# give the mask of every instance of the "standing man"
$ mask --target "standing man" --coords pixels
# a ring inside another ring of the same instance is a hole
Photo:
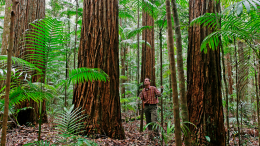
[[[155,87],[154,86],[150,86],[150,80],[149,78],[145,78],[144,83],[145,88],[142,90],[139,96],[143,102],[144,104],[144,110],[146,118],[146,124],[148,124],[152,122],[156,123],[157,121],[157,103],[159,103],[159,101],[157,97],[159,97],[161,96],[161,92]],[[152,125],[149,125],[148,128],[148,130],[152,131]],[[158,136],[159,134],[157,128],[154,133]],[[153,135],[149,134],[149,138],[152,139]],[[163,89],[163,86],[161,86],[161,89]]]

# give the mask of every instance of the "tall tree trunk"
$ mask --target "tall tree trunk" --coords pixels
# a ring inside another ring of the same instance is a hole
[[[78,56],[78,67],[100,68],[108,74],[110,79],[106,82],[94,81],[77,84],[74,91],[73,104],[75,104],[75,108],[81,107],[88,116],[86,129],[89,134],[93,134],[92,132],[106,135],[112,138],[123,139],[125,138],[121,120],[121,112],[119,90],[119,60],[118,55],[119,51],[118,18],[118,0],[106,0],[102,1],[96,0],[95,1],[89,0],[84,0],[83,7],[83,18],[79,51]]]
[[[78,0],[74,0],[76,1],[76,19],[75,34],[75,41],[74,56],[74,70],[76,67],[76,55],[77,41],[78,40],[77,36],[78,38],[77,34],[78,20],[78,11],[79,5]]]
[[[146,42],[148,42],[151,46],[151,47],[149,46],[145,43],[142,44],[142,60],[141,77],[141,82],[145,81],[144,80],[144,77],[149,77],[151,80],[151,86],[156,86],[155,79],[155,58],[154,37],[154,27],[152,28],[143,30],[142,35],[142,39]],[[143,9],[142,20],[142,26],[154,26],[154,21],[153,17],[148,14],[149,13],[144,10]],[[149,7],[147,4],[146,7]],[[145,52],[145,56],[144,58],[144,54]],[[143,2],[144,4],[144,1]]]
[[[229,87],[228,92],[229,90],[229,95],[232,95],[233,93],[233,86],[232,88],[233,84],[233,80],[232,75],[233,77],[232,68],[232,64],[231,66],[232,62],[232,58],[230,53],[227,53],[226,58],[227,69],[228,77],[229,84],[228,85]]]
[[[17,1],[13,0],[12,7],[11,16],[10,33],[9,40],[10,38],[8,49],[7,70],[6,88],[5,102],[4,109],[3,121],[3,125],[1,139],[1,146],[5,146],[6,144],[7,127],[9,104],[9,96],[10,90],[11,74],[12,60],[11,60],[13,48],[14,41],[14,22],[16,13],[15,8],[18,2],[18,0]]]
[[[163,44],[162,40],[163,42],[162,38],[163,40],[162,33],[163,27],[159,28],[160,31],[159,32],[159,38],[160,42],[159,40],[160,44],[159,42],[160,54],[160,83],[162,87],[163,85],[163,46],[162,42]],[[163,102],[163,96],[161,96],[161,127],[163,127],[164,120],[163,115],[163,109],[164,111]],[[163,136],[162,134],[162,138],[161,145],[163,146]],[[163,91],[164,90],[160,91],[163,92]]]
[[[139,77],[140,69],[140,55],[139,57],[140,53],[140,50],[139,45],[140,39],[139,35],[140,36],[138,32],[137,37],[137,62],[136,60],[137,64],[137,73],[136,71],[137,75],[136,74],[137,78],[137,95],[136,95],[138,98],[139,94],[139,83],[140,75]],[[139,13],[140,1],[138,0],[138,9],[137,14],[138,12],[137,16],[138,14],[137,28],[138,30],[139,26],[140,17]],[[138,114],[140,110],[140,100],[138,100]]]
[[[235,57],[236,73],[236,96],[237,100],[236,111],[236,117],[238,129],[239,143],[238,145],[240,145],[241,137],[240,132],[239,117],[239,100],[240,102],[239,96],[240,98],[239,94],[239,90],[238,75],[238,65],[237,52],[236,43],[236,39],[234,38],[235,54],[234,53]]]
[[[260,107],[259,103],[260,105],[259,101],[260,103],[259,97],[260,83],[260,60],[258,60],[258,68],[257,66],[258,72],[258,87],[257,98],[256,103],[257,101],[257,112],[258,126],[258,137],[259,135],[258,140],[260,137]],[[259,143],[258,145],[260,146],[260,140],[258,141]],[[259,54],[260,56],[260,51]]]
[[[259,67],[257,66],[260,64],[257,64],[255,70],[255,79],[256,93],[257,108],[257,118],[258,122],[257,120],[258,124],[258,129],[259,139],[260,137],[260,122],[259,111],[260,113],[259,108],[259,95],[258,86],[258,82],[259,78],[258,80],[259,76],[258,77],[260,69],[259,71],[257,71]],[[259,146],[260,146],[260,140],[259,142]]]
[[[172,94],[171,93],[172,86],[171,79],[171,74],[169,74],[169,94],[170,102],[172,98],[171,97]],[[169,44],[168,32],[168,28],[167,27],[166,34],[166,38],[167,42],[168,54],[170,52],[169,47],[170,49]],[[169,70],[170,68],[170,63],[169,65]],[[169,57],[170,59],[170,56]]]
[[[23,47],[24,43],[24,35],[26,30],[28,29],[32,29],[33,27],[29,24],[35,20],[37,19],[41,19],[45,17],[45,0],[19,0],[19,4],[16,7],[15,26],[14,47],[13,53],[15,57],[23,58],[26,56],[24,55],[28,53],[28,50],[24,50],[27,49]],[[24,111],[21,111],[18,115],[18,121],[21,125],[25,124],[29,122],[35,125],[38,121],[37,117],[39,117],[39,107],[38,103],[32,100],[29,101],[26,101],[22,102],[16,106],[17,108],[32,107],[34,110],[29,109]],[[41,122],[47,122],[46,105],[45,101],[43,101],[42,104],[43,121]],[[37,75],[32,77],[32,82],[41,82],[41,75]],[[35,52],[31,52],[30,50],[30,53],[37,53]],[[29,61],[31,60],[26,60]]]
[[[213,29],[207,28],[203,28],[199,25],[189,27],[189,35],[188,56],[187,63],[188,61],[187,70],[188,75],[187,82],[187,96],[189,115],[189,121],[194,124],[198,127],[196,129],[192,124],[190,127],[192,134],[193,145],[196,143],[213,146],[225,146],[225,138],[224,119],[222,102],[221,91],[221,78],[220,55],[220,49],[218,48],[214,50],[210,49],[207,49],[207,53],[201,52],[201,43],[206,36],[213,32]],[[199,1],[189,0],[189,20],[190,22],[194,19],[206,13],[210,13],[214,12],[213,0],[205,0]],[[216,12],[219,12],[220,4],[218,3],[216,7],[217,8]],[[206,137],[211,139],[209,141],[206,140]]]
[[[182,46],[182,42],[181,35],[179,18],[177,8],[176,0],[172,0],[172,5],[173,15],[175,27],[176,40],[177,54],[177,58],[178,74],[179,82],[181,105],[183,122],[188,122],[189,120],[187,102],[187,98],[185,92],[185,81],[183,65]],[[186,146],[190,146],[191,144],[189,133],[187,132],[185,136],[185,144]],[[187,128],[189,126],[188,123],[186,124]]]
[[[176,74],[176,67],[174,55],[174,44],[172,26],[171,17],[170,4],[169,0],[166,0],[166,10],[168,31],[169,45],[169,51],[170,66],[172,83],[173,97],[173,104],[174,110],[173,108],[174,116],[175,132],[175,136],[176,146],[180,146],[182,145],[181,140],[181,134],[180,119],[180,115],[178,99],[177,85]]]
[[[225,89],[225,93],[224,93],[226,101],[226,114],[227,130],[227,137],[226,144],[229,145],[229,107],[228,92],[228,87],[226,79],[226,72],[225,68],[226,69],[225,65],[224,54],[223,46],[221,46],[222,60],[223,74],[223,78]]]

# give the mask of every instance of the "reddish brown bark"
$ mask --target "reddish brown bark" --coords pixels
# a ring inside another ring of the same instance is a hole
[[[26,30],[28,29],[32,29],[32,25],[28,25],[36,19],[41,19],[45,17],[45,0],[19,0],[19,4],[17,5],[16,10],[17,13],[15,17],[15,29],[14,48],[13,53],[15,57],[24,58],[26,53],[36,53],[34,52],[28,52],[24,46],[24,35]],[[37,103],[32,100],[28,101],[30,102],[26,101],[21,103],[16,106],[17,108],[32,107],[33,109],[34,110],[29,109],[18,114],[18,121],[21,125],[25,124],[29,122],[35,125],[38,121],[39,113],[39,103]],[[47,118],[45,100],[42,104],[43,122],[47,122]],[[32,81],[33,82],[41,82],[42,80],[40,75],[36,75],[38,76],[33,76]]]
[[[154,27],[150,29],[143,30],[142,35],[142,39],[150,44],[150,46],[147,44],[143,43],[142,46],[142,60],[141,77],[141,81],[142,83],[145,77],[149,77],[151,81],[151,86],[156,86],[155,79],[155,57],[154,38]],[[154,21],[153,17],[144,10],[143,9],[142,20],[142,26],[154,26]],[[148,4],[146,7],[149,7]],[[149,8],[145,8],[147,9]]]
[[[192,138],[193,142],[197,142],[201,145],[220,146],[225,146],[225,138],[224,119],[222,102],[221,91],[221,79],[220,56],[220,49],[218,48],[214,50],[210,49],[207,49],[207,54],[201,51],[201,43],[206,36],[213,32],[213,29],[205,28],[197,25],[189,28],[189,37],[187,73],[188,73],[187,82],[187,95],[189,114],[189,118],[190,122],[196,125],[198,129],[196,129],[191,124]],[[206,0],[198,1],[190,0],[189,7],[190,21],[206,13],[210,13],[214,12],[213,0]],[[220,5],[218,3],[216,12],[219,12]],[[206,141],[206,136],[210,137],[210,142]]]
[[[233,80],[232,75],[233,77],[232,68],[232,64],[231,66],[232,60],[230,53],[229,52],[226,56],[227,71],[228,76],[228,80],[229,84],[228,83],[229,91],[229,95],[232,95],[233,93],[233,86],[232,88],[233,84]],[[233,102],[233,97],[232,100]]]
[[[125,138],[121,120],[121,114],[119,90],[119,59],[118,55],[119,51],[118,20],[118,0],[106,0],[102,1],[98,0],[84,0],[83,7],[83,18],[80,45],[78,55],[78,67],[100,68],[108,74],[110,79],[109,81],[105,82],[96,81],[77,84],[74,91],[73,103],[77,109],[77,107],[81,107],[88,116],[86,129],[88,134],[99,134],[108,136],[112,138],[122,139]]]

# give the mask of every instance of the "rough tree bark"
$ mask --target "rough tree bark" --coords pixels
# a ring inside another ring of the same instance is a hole
[[[175,138],[176,146],[180,146],[182,145],[181,140],[181,135],[180,118],[180,114],[178,98],[177,86],[176,73],[176,66],[174,54],[174,44],[172,27],[171,18],[170,4],[169,0],[166,0],[166,12],[168,32],[169,52],[170,66],[172,83],[173,99],[173,111],[174,115],[175,133]]]
[[[187,83],[187,95],[189,114],[189,118],[190,122],[196,125],[198,129],[195,129],[193,125],[189,126],[192,132],[192,136],[193,144],[198,143],[201,145],[220,146],[225,146],[225,138],[224,119],[222,102],[221,91],[221,78],[220,55],[220,51],[219,47],[215,50],[207,49],[207,54],[201,51],[201,43],[206,36],[213,32],[213,29],[207,28],[202,28],[202,26],[197,25],[189,28],[189,36],[187,74],[188,72]],[[190,22],[194,19],[206,13],[212,13],[214,9],[213,0],[205,0],[199,1],[189,0],[189,20]],[[217,4],[216,8],[217,8],[216,12],[219,12],[220,4]],[[210,142],[206,141],[206,136],[210,137]]]
[[[45,17],[45,0],[19,0],[19,4],[16,7],[16,11],[17,13],[15,17],[15,29],[14,44],[14,48],[13,53],[15,57],[24,58],[26,53],[36,53],[34,52],[29,52],[23,47],[24,43],[24,35],[26,30],[28,29],[32,29],[32,25],[28,25],[36,19],[41,19]],[[30,102],[26,101],[21,103],[16,106],[18,108],[31,107],[34,109],[29,109],[19,112],[18,117],[18,121],[21,125],[25,124],[29,122],[35,125],[38,121],[37,117],[39,117],[39,103],[37,103],[32,100],[28,101]],[[41,122],[47,122],[46,106],[45,101],[42,104],[43,121]],[[42,80],[40,75],[33,76],[33,77],[31,81],[34,82],[41,82]]]
[[[147,44],[143,43],[142,46],[142,59],[141,76],[141,82],[145,81],[143,77],[149,77],[151,80],[151,86],[156,86],[155,79],[155,58],[154,37],[154,27],[152,28],[143,30],[142,35],[142,39],[146,42],[148,42],[151,46],[151,47]],[[142,17],[142,26],[154,26],[154,19],[148,12],[144,11],[148,9],[148,8],[144,9],[143,8]],[[147,4],[146,7],[149,7]],[[145,76],[144,74],[145,72]]]
[[[78,67],[99,68],[106,72],[109,76],[109,81],[105,82],[96,81],[77,84],[74,91],[73,104],[75,104],[75,108],[80,107],[84,110],[84,114],[88,114],[86,130],[89,134],[93,134],[93,132],[111,137],[111,138],[124,139],[125,137],[121,121],[121,112],[119,90],[119,59],[118,52],[119,54],[118,15],[118,0],[106,0],[102,1],[98,0],[84,0],[83,7],[83,18],[80,45],[78,55]]]

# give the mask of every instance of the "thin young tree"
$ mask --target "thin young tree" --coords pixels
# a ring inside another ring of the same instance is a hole
[[[256,94],[257,108],[257,116],[258,122],[257,120],[258,124],[258,129],[260,128],[260,124],[259,111],[259,93],[258,86],[258,82],[259,78],[258,80],[259,76],[258,77],[260,69],[259,71],[257,71],[259,67],[258,66],[257,67],[255,63],[255,80]],[[258,130],[259,138],[260,138],[260,130]],[[260,146],[260,140],[259,142],[259,146]]]
[[[101,134],[117,139],[124,139],[125,137],[121,119],[121,112],[119,90],[119,36],[118,32],[119,28],[118,23],[118,0],[108,0],[100,1],[84,0],[83,5],[83,16],[80,45],[78,56],[78,67],[99,68],[109,75],[109,81],[105,82],[95,81],[90,81],[83,83],[77,83],[75,86],[73,100],[73,104],[75,104],[75,108],[81,107],[84,111],[83,114],[88,114],[86,130],[90,135],[93,132]]]
[[[239,118],[239,104],[240,100],[239,96],[240,98],[239,92],[240,94],[239,90],[238,77],[238,62],[237,53],[236,40],[234,36],[234,41],[235,51],[234,56],[235,54],[235,58],[236,74],[236,80],[235,78],[236,82],[236,102],[237,100],[236,104],[237,102],[236,109],[236,117],[238,129],[238,139],[239,137],[238,145],[240,145],[241,141],[240,129]]]
[[[7,74],[6,85],[5,100],[4,111],[3,120],[3,124],[1,140],[1,146],[5,146],[6,144],[7,127],[9,104],[9,95],[10,91],[11,75],[12,59],[11,61],[12,54],[14,41],[14,27],[16,11],[15,12],[17,3],[18,5],[18,0],[13,0],[12,5],[11,17],[10,32],[9,39],[10,39],[8,48],[7,53],[8,57],[7,62]]]
[[[195,25],[189,27],[189,37],[187,67],[187,96],[189,115],[189,119],[191,123],[195,124],[197,128],[192,125],[190,127],[192,134],[193,144],[197,143],[201,145],[224,146],[225,144],[225,139],[224,118],[222,102],[221,91],[221,78],[220,55],[220,48],[214,49],[207,48],[207,53],[201,52],[201,44],[204,38],[208,35],[214,31],[214,28],[207,28],[209,27],[202,28],[202,25]],[[189,20],[190,22],[194,19],[206,13],[213,13],[215,8],[217,13],[218,13],[220,9],[220,5],[219,1],[214,8],[213,0],[205,0],[199,1],[189,0]]]
[[[177,52],[177,60],[178,74],[179,82],[181,105],[182,116],[183,122],[187,122],[189,121],[188,110],[187,103],[187,99],[185,89],[185,81],[183,65],[183,61],[182,50],[183,50],[182,45],[182,40],[180,26],[179,18],[177,8],[176,0],[171,0],[172,4],[172,8],[175,28],[175,33]],[[190,137],[188,131],[189,131],[188,129],[185,136],[184,134],[185,140],[185,144],[186,146],[190,146],[191,140],[190,142]],[[187,128],[189,126],[188,123],[186,123]]]
[[[178,97],[177,87],[176,72],[176,67],[174,55],[174,45],[173,34],[171,18],[170,4],[169,0],[166,0],[166,8],[167,24],[168,30],[169,48],[169,52],[170,66],[172,83],[173,99],[173,105],[174,109],[173,110],[174,114],[175,132],[175,138],[176,146],[180,146],[182,145],[181,140],[181,132],[180,119],[180,115]]]

